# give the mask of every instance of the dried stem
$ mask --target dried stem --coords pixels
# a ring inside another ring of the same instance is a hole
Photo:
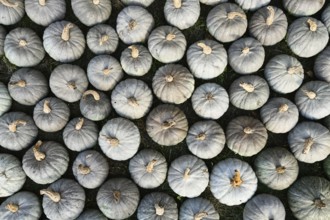
[[[298,74],[302,72],[303,70],[304,69],[300,66],[293,66],[287,69],[288,73],[289,74]]]
[[[272,6],[268,6],[267,9],[269,11],[269,15],[266,20],[266,24],[269,26],[273,24],[275,15],[275,11],[273,7]]]
[[[10,8],[14,8],[18,7],[18,2],[12,3],[7,0],[0,0],[0,3],[5,6]]]
[[[137,23],[136,20],[132,19],[131,21],[130,19],[129,25],[128,23],[130,30],[132,30],[136,27]]]
[[[84,118],[79,118],[78,121],[75,126],[75,130],[81,130],[82,127],[84,123]]]
[[[181,8],[182,4],[182,0],[173,0],[174,7],[177,8],[175,9]]]
[[[43,143],[40,139],[33,147],[33,152],[34,156],[37,161],[41,161],[45,159],[46,157],[45,153],[41,152],[40,149],[40,148]]]
[[[164,207],[161,207],[157,202],[154,207],[155,207],[156,215],[161,216],[163,215],[165,211]]]
[[[253,129],[249,127],[245,127],[243,130],[245,134],[250,134],[254,133],[254,129]]]
[[[52,111],[50,107],[50,101],[49,100],[45,100],[43,106],[43,112],[47,114],[48,114]]]
[[[303,154],[308,154],[314,142],[313,138],[311,137],[310,137],[307,139],[306,140],[304,145]]]
[[[163,129],[167,129],[171,128],[176,125],[176,122],[174,120],[170,119],[171,120],[168,120],[164,122],[163,121],[162,127]]]
[[[326,204],[320,199],[316,199],[314,200],[314,204],[317,208],[321,208],[319,209],[326,207]]]
[[[133,107],[138,107],[139,105],[139,104],[136,99],[135,97],[132,97],[128,98],[128,104],[132,106]]]
[[[286,167],[282,166],[278,166],[277,168],[276,166],[276,171],[278,174],[282,174],[286,171]]]
[[[246,91],[250,93],[254,92],[255,87],[251,84],[249,83],[242,82],[238,85]]]
[[[235,17],[239,17],[243,19],[246,19],[246,15],[244,13],[236,12],[230,12],[227,14],[227,18],[231,20],[235,18]]]
[[[94,99],[94,100],[99,101],[100,100],[100,96],[98,92],[93,90],[88,90],[83,93],[83,97],[86,97],[88,95],[92,95]]]
[[[315,32],[316,31],[318,27],[316,22],[311,19],[308,19],[307,22],[310,28],[310,31]]]
[[[105,34],[106,35],[102,35],[99,41],[99,46],[101,46],[106,42],[109,40],[109,36]]]
[[[19,206],[16,204],[12,203],[8,203],[5,207],[5,209],[9,210],[10,212],[15,213],[19,210]]]
[[[46,5],[46,0],[39,0],[39,5],[44,6]]]
[[[158,160],[154,159],[152,160],[147,164],[146,168],[146,172],[150,173],[153,172],[154,165],[158,162],[156,161]]]
[[[313,91],[303,90],[305,91],[303,91],[308,98],[313,100],[314,99],[316,98],[317,94]]]
[[[278,112],[283,113],[288,111],[289,107],[287,104],[282,104],[279,108]]]
[[[203,49],[203,53],[207,55],[211,54],[212,52],[212,48],[204,43],[200,42],[196,44]]]
[[[209,215],[208,214],[207,212],[199,212],[194,215],[194,220],[201,220]]]
[[[58,203],[61,199],[61,197],[59,193],[57,192],[52,191],[47,189],[42,189],[44,190],[40,190],[40,195],[45,195],[49,197],[53,202]]]
[[[90,173],[91,171],[90,167],[86,166],[82,165],[84,164],[79,164],[78,167],[78,172],[83,175],[86,175]]]
[[[26,85],[26,81],[22,80],[20,80],[16,82],[10,82],[9,84],[14,86],[25,87]]]
[[[139,51],[137,47],[133,45],[132,45],[127,48],[131,49],[131,56],[134,58],[138,58],[139,56]]]
[[[70,29],[71,29],[75,26],[71,23],[67,23],[64,27],[61,35],[62,40],[67,41],[70,39]]]
[[[115,201],[118,203],[120,200],[121,195],[120,191],[114,191],[113,194]]]
[[[190,168],[186,168],[184,174],[183,179],[185,180],[189,179],[190,175],[191,168],[190,170]]]
[[[171,40],[175,39],[176,35],[171,33],[169,33],[168,35],[167,33],[166,40],[169,41],[173,41]]]
[[[196,140],[200,141],[204,141],[206,138],[206,134],[205,133],[201,133],[196,136]]]
[[[235,173],[233,179],[231,181],[232,186],[235,187],[239,187],[243,182],[241,178],[240,171],[236,170],[235,169]]]
[[[27,41],[23,39],[19,40],[19,46],[21,47],[25,47],[27,45]]]
[[[25,126],[27,122],[23,120],[15,120],[15,121],[8,125],[8,128],[10,132],[16,132],[17,130],[17,126],[20,125]]]

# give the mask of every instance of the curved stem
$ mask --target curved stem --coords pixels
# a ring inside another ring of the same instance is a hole
[[[190,168],[186,168],[184,174],[183,179],[185,180],[189,179],[190,175],[191,168],[190,170]]]
[[[41,152],[40,149],[40,148],[43,143],[40,139],[33,147],[33,152],[34,156],[37,161],[41,161],[45,159],[46,157],[45,153]]]
[[[27,45],[27,41],[23,39],[19,40],[19,46],[21,47],[25,47]]]
[[[318,27],[316,22],[311,19],[308,19],[307,22],[309,26],[310,30],[310,31],[315,32],[316,31]]]
[[[201,133],[196,136],[196,140],[200,141],[204,141],[206,138],[206,134],[205,133]]]
[[[209,215],[208,214],[207,212],[199,212],[194,215],[194,220],[201,220]]]
[[[280,113],[287,112],[289,108],[290,107],[286,104],[282,104],[279,108],[279,110],[278,110]]]
[[[131,49],[131,56],[134,58],[138,58],[139,56],[139,51],[137,47],[133,45],[132,45],[127,48]]]
[[[78,167],[78,172],[83,175],[86,175],[90,173],[91,171],[90,167],[86,166],[82,165],[84,164],[79,164]]]
[[[249,47],[245,47],[244,49],[243,47],[242,54],[244,54],[244,55],[249,53],[250,52],[250,48]]]
[[[5,209],[9,210],[10,212],[15,213],[19,210],[19,206],[16,204],[12,203],[8,203],[5,207]]]
[[[155,207],[156,215],[161,216],[163,215],[165,211],[164,207],[162,207],[157,203],[153,206]]]
[[[39,5],[44,6],[46,5],[46,0],[39,0]]]
[[[88,95],[92,95],[94,99],[94,100],[99,101],[100,100],[100,96],[98,92],[93,90],[88,90],[84,92],[83,97],[86,97]]]
[[[49,100],[45,100],[43,106],[43,111],[44,113],[49,114],[52,110],[50,107],[50,101]]]
[[[75,130],[81,130],[82,127],[84,123],[84,118],[79,118],[77,124],[75,126]]]
[[[238,85],[246,91],[250,93],[253,92],[254,92],[255,87],[251,84],[249,83],[242,82]]]
[[[233,179],[232,178],[231,183],[233,187],[237,187],[241,185],[243,182],[241,178],[240,171],[236,170],[235,169],[235,173]]]
[[[230,12],[227,14],[227,18],[231,20],[235,18],[235,17],[239,17],[243,19],[246,19],[246,15],[242,13],[238,12]]]
[[[128,99],[128,104],[132,106],[133,107],[138,107],[139,105],[139,104],[136,99],[137,98],[131,97],[129,98]]]
[[[300,66],[294,66],[290,67],[287,71],[288,71],[288,74],[298,74],[302,72],[303,70],[304,69]]]
[[[313,91],[303,90],[305,91],[303,91],[308,98],[313,100],[314,99],[316,98],[317,94]]]
[[[136,27],[137,23],[136,20],[132,19],[132,21],[131,19],[128,25],[130,29],[131,30],[132,30]]]
[[[67,23],[64,27],[64,28],[61,35],[62,40],[67,41],[70,39],[70,29],[71,29],[75,26],[71,23]]]
[[[114,191],[113,194],[115,201],[118,203],[120,200],[121,195],[120,191]]]
[[[17,130],[17,126],[20,125],[25,126],[27,122],[23,120],[16,120],[14,121],[10,124],[8,126],[9,131],[12,132],[16,132]]]
[[[14,8],[18,7],[18,3],[16,3],[18,2],[12,3],[7,0],[0,0],[0,3],[7,7]]]
[[[278,174],[282,174],[286,171],[286,167],[282,166],[278,166],[277,168],[276,166],[276,171]]]
[[[105,34],[106,35],[102,35],[99,41],[99,46],[101,46],[106,42],[109,40],[109,36]]]
[[[176,122],[174,120],[170,119],[168,120],[164,122],[163,121],[162,128],[166,130],[167,129],[171,128],[176,125]]]
[[[269,26],[273,24],[275,15],[275,11],[273,7],[272,6],[268,6],[267,9],[269,11],[269,15],[266,20],[266,24]]]
[[[320,199],[315,199],[314,201],[314,205],[318,208],[322,208],[326,207],[326,204]]]
[[[26,81],[24,80],[20,80],[16,82],[10,82],[9,84],[14,86],[25,87],[26,85]]]
[[[61,197],[59,193],[57,192],[52,191],[47,189],[42,189],[44,190],[40,190],[40,195],[45,195],[49,197],[52,201],[56,203],[60,201],[61,199]]]
[[[151,173],[153,171],[154,165],[158,162],[156,161],[158,160],[154,159],[152,160],[147,164],[146,168],[146,172]]]
[[[204,43],[200,42],[196,44],[203,49],[203,53],[207,55],[211,54],[212,52],[212,48]]]
[[[176,35],[171,33],[169,33],[168,35],[167,33],[166,40],[169,41],[173,41],[171,40],[175,39]]]
[[[303,154],[308,154],[314,142],[313,138],[311,137],[310,137],[307,139],[306,140],[304,145]]]

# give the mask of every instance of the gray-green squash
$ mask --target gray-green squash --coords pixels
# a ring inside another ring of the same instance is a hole
[[[110,179],[103,184],[98,191],[96,199],[98,207],[105,216],[111,219],[126,219],[133,215],[137,208],[139,203],[140,195],[138,187],[129,179],[125,178],[114,178]]]
[[[7,32],[5,28],[1,25],[0,26],[0,56],[3,56],[4,54],[4,44],[5,38],[7,34]]]
[[[23,17],[25,13],[24,5],[24,1],[22,0],[1,0],[0,3],[0,14],[3,16],[0,16],[0,24],[7,25],[13,25],[19,22]]]
[[[121,2],[127,5],[137,5],[141,6],[146,7],[150,6],[155,0],[121,0]]]
[[[12,99],[9,93],[6,85],[1,82],[0,83],[0,116],[2,116],[5,112],[9,111],[12,105]]]
[[[36,138],[38,134],[38,129],[33,120],[30,116],[22,112],[8,112],[0,117],[0,145],[4,148],[8,149],[12,151],[19,151],[26,148],[31,145]]]
[[[23,169],[22,168],[21,161],[16,157],[10,154],[8,154],[0,153],[0,198],[3,197],[7,197],[19,191],[23,186],[26,180],[26,175]]]
[[[83,211],[81,214],[76,220],[92,220],[90,219],[95,220],[107,220],[107,219],[99,210],[95,209],[90,209]]]
[[[82,212],[84,208],[85,204],[86,196],[84,190],[76,181],[69,179],[60,179],[50,185],[47,189],[40,190],[40,194],[43,195],[42,205],[44,214],[51,220],[58,220],[60,219],[65,220],[74,219],[78,217]]]
[[[272,1],[270,0],[235,0],[236,3],[245,10],[249,10],[253,11],[266,5],[267,5]]]
[[[4,49],[5,55],[11,63],[17,66],[22,67],[30,67],[35,66],[40,63],[43,59],[45,55],[45,51],[43,47],[41,39],[39,37],[32,29],[28,28],[17,27],[9,32],[6,36],[4,44]]]
[[[34,105],[47,95],[49,91],[48,81],[44,75],[44,74],[37,70],[30,68],[21,68],[12,74],[8,84],[8,90],[12,98],[17,102],[21,104],[30,106]]]
[[[329,33],[330,33],[330,4],[328,4],[325,8],[321,16],[321,19],[323,23],[324,23],[327,28]]]
[[[44,142],[40,140],[32,146],[24,155],[22,161],[24,171],[29,178],[38,184],[48,184],[60,179],[63,174],[67,171],[69,163],[69,155],[67,150],[60,144],[56,142],[52,141],[48,141]]]
[[[326,1],[327,0],[316,0],[318,1],[312,0],[283,0],[283,7],[291,14],[295,16],[309,16],[314,14],[321,10]]]
[[[322,52],[318,54],[314,63],[314,73],[316,77],[320,80],[325,81],[329,83],[330,81],[330,46],[327,46]]]
[[[55,132],[63,129],[67,123],[69,119],[70,115],[70,110],[68,106],[64,102],[57,98],[53,97],[47,97],[38,102],[34,108],[33,114],[33,118],[38,128],[46,132]]]
[[[110,115],[111,109],[110,100],[105,93],[94,90],[88,90],[83,93],[83,94],[79,105],[81,114],[86,118],[93,121],[99,121],[104,119]]]
[[[151,192],[143,197],[139,205],[137,212],[137,219],[140,220],[178,220],[178,209],[177,204],[173,197],[165,193],[161,192]]]
[[[180,208],[180,213],[179,217],[180,219],[191,220],[219,220],[220,218],[219,214],[216,210],[213,204],[207,199],[205,199],[201,197],[195,197],[197,198],[192,198],[185,200],[182,204]]]

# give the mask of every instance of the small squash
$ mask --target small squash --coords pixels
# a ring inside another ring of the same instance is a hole
[[[4,27],[0,25],[0,56],[3,56],[4,54],[4,44],[5,38],[7,34],[7,33]]]
[[[191,220],[219,220],[220,218],[219,214],[216,210],[212,203],[208,200],[201,197],[196,197],[198,198],[192,198],[185,200],[182,204],[180,208],[180,213],[179,217],[180,219]]]
[[[229,95],[231,104],[240,109],[249,110],[254,110],[258,109],[264,105],[267,101],[269,97],[270,93],[268,84],[264,79],[259,76],[255,75],[249,75],[247,76],[242,76],[234,81],[231,85],[229,91]]]
[[[99,24],[89,29],[89,30],[86,37],[87,44],[89,49],[95,54],[110,54],[116,51],[117,48],[119,43],[119,39],[117,34],[115,30],[109,25],[105,24]]]
[[[50,57],[57,61],[62,62],[66,62],[64,63],[75,61],[81,57],[85,49],[85,44],[86,44],[84,35],[77,25],[73,24],[74,23],[67,21],[63,20],[59,21],[53,23],[46,28],[43,35],[43,45],[46,51]]]
[[[46,189],[40,190],[40,195],[43,195],[42,205],[44,213],[50,220],[69,219],[74,219],[78,217],[82,212],[85,205],[86,196],[84,190],[78,183],[73,180],[69,179],[60,179],[53,183]]]
[[[69,156],[68,152],[62,145],[58,143],[53,141],[49,141],[43,142],[40,139],[36,144],[27,151],[23,157],[22,161],[23,165],[23,169],[27,176],[31,179],[38,184],[47,184],[52,183],[60,178],[66,171],[68,167],[69,161]]]
[[[107,91],[112,90],[115,86],[122,78],[124,74],[121,66],[117,59],[109,55],[99,55],[93,58],[92,58],[88,64],[87,71],[87,76],[90,83],[97,89],[101,91]]]
[[[40,63],[43,59],[45,55],[45,51],[42,44],[41,40],[37,34],[33,30],[29,28],[23,28],[19,27],[10,31],[6,36],[4,44],[4,49],[5,55],[11,63],[17,66],[22,67],[30,67],[35,66]]]
[[[142,45],[132,45],[122,51],[120,59],[120,62],[123,69],[128,75],[133,76],[142,76],[148,73],[151,68],[152,64],[152,57],[148,49]]]
[[[262,150],[265,146],[267,142],[268,136],[267,130],[263,124],[259,120],[249,116],[239,116],[230,121],[227,127],[226,132],[226,139],[228,148],[235,152],[237,154],[248,157],[256,154]]]
[[[154,1],[155,0],[122,0],[120,1],[126,5],[137,5],[141,6],[146,7],[150,6]]]
[[[280,147],[270,147],[272,148],[267,148],[259,154],[257,156],[254,162],[255,171],[259,181],[266,185],[268,187],[275,190],[282,190],[287,188],[297,179],[299,171],[298,163],[296,159],[287,149]]]
[[[324,160],[330,153],[330,133],[328,129],[319,123],[308,121],[304,122],[301,122],[289,133],[288,138],[288,142],[292,152],[298,160],[307,163],[312,163]]]
[[[328,156],[323,162],[323,169],[327,177],[330,178],[330,156]]]
[[[188,127],[188,122],[186,117],[183,111],[182,111],[177,107],[173,105],[166,104],[162,104],[154,108],[149,114],[146,121],[146,131],[153,141],[160,145],[168,146],[172,146],[177,144],[184,140],[187,135]]]
[[[210,119],[218,119],[228,110],[229,106],[229,97],[227,91],[221,86],[215,83],[205,83],[196,88],[191,98],[192,106],[194,110],[197,115],[203,118]]]
[[[161,185],[165,181],[167,174],[167,163],[165,158],[162,154],[155,150],[151,149],[143,149],[132,158],[129,163],[129,170],[131,177],[137,185],[143,188],[150,189],[155,188]]]
[[[38,128],[46,132],[54,132],[59,131],[64,128],[67,123],[69,119],[70,114],[70,110],[69,108],[64,102],[57,98],[53,97],[47,97],[38,102],[36,106],[34,107],[33,116],[34,121]]]
[[[98,137],[98,128],[95,122],[92,121],[88,119],[81,117],[79,118],[75,118],[68,122],[66,126],[63,131],[63,140],[65,144],[70,150],[75,151],[82,151],[91,148],[95,145],[96,145]]]
[[[299,61],[295,57],[284,54],[280,54],[275,56],[269,60],[265,67],[264,72],[265,79],[267,80],[272,90],[278,93],[285,94],[290,93],[296,90],[300,87],[303,82],[304,78],[304,71],[303,67]]]
[[[8,149],[12,151],[19,151],[26,148],[31,145],[36,138],[38,134],[38,129],[33,120],[30,116],[22,112],[10,112],[5,114],[0,117],[0,145],[4,148]]]
[[[0,153],[0,198],[3,197],[7,197],[19,191],[23,186],[26,180],[26,175],[22,168],[22,166],[20,160],[14,156],[10,154],[8,154]]]
[[[318,54],[314,63],[314,73],[316,77],[320,80],[330,83],[330,46],[328,46],[319,54]]]
[[[0,24],[7,25],[13,25],[19,22],[23,17],[25,13],[24,5],[24,1],[22,0],[14,0],[16,1],[10,0],[1,0],[0,3],[0,15],[1,13],[0,20]]]
[[[183,103],[190,98],[194,90],[195,81],[193,76],[187,68],[179,64],[167,64],[167,65],[160,67],[156,72],[152,80],[152,87],[155,94],[162,102],[167,103],[179,104]]]
[[[12,98],[17,102],[21,104],[30,106],[34,105],[47,95],[49,91],[48,81],[44,75],[40,71],[30,68],[21,68],[13,73],[8,84],[8,90]]]
[[[153,16],[144,8],[140,6],[129,6],[120,11],[117,17],[116,26],[116,30],[118,34],[120,39],[126,44],[132,44],[145,42],[154,26],[155,22]]]
[[[83,93],[83,94],[79,104],[81,113],[84,117],[90,120],[95,121],[99,121],[104,119],[108,117],[110,113],[111,109],[110,101],[106,94],[105,93],[93,90],[88,90]]]
[[[243,36],[247,29],[248,24],[246,15],[242,9],[236,4],[232,3],[222,3],[212,8],[210,12],[208,13],[206,22],[207,28],[210,34],[217,40],[221,42],[226,43],[234,41]]]
[[[1,81],[0,84],[0,116],[1,116],[11,108],[12,103],[12,99],[5,84],[4,85]]]
[[[228,51],[229,63],[234,71],[240,74],[250,74],[258,71],[262,66],[264,62],[265,58],[265,51],[262,45],[259,41],[255,39],[250,37],[245,37],[247,38],[242,38],[238,40],[231,44]]]
[[[125,178],[114,178],[105,182],[100,188],[97,194],[96,200],[99,208],[104,215],[109,218],[114,219],[126,219],[133,215],[137,208],[139,203],[140,195],[138,187],[129,179]]]
[[[152,31],[148,39],[148,48],[151,54],[154,58],[160,62],[165,63],[171,63],[176,62],[182,59],[185,53],[187,42],[185,36],[178,28],[170,26],[159,26]]]
[[[322,51],[326,47],[329,40],[329,34],[324,24],[320,21],[314,18],[310,17],[303,17],[297,19],[289,25],[288,33],[286,39],[287,43],[289,47],[292,51],[294,53],[299,57],[308,58],[316,55]]]
[[[201,9],[199,0],[166,0],[164,8],[164,12],[165,18],[168,24],[175,26],[182,30],[185,29],[192,27],[197,21],[199,17]]]
[[[107,220],[107,219],[99,210],[93,209],[88,209],[81,213],[81,215],[75,220],[92,220],[90,219],[95,220]]]
[[[99,23],[102,23],[109,19],[112,9],[112,5],[110,0],[72,0],[71,5],[74,15],[78,18],[80,22],[87,26],[92,26]]]
[[[57,97],[67,102],[75,102],[81,100],[82,94],[86,91],[88,86],[88,82],[87,77],[84,70],[78,66],[69,64],[63,64],[56,67],[51,73],[49,81],[49,85],[51,90],[55,95]]]
[[[330,215],[330,182],[323,177],[311,176],[305,176],[296,181],[289,189],[287,196],[290,209],[295,217],[300,220],[312,220],[310,219],[324,220],[328,219]]]
[[[324,10],[321,16],[321,19],[323,23],[324,23],[327,28],[329,33],[330,33],[330,4],[328,4],[328,5]]]
[[[191,153],[202,159],[210,159],[216,157],[223,150],[225,143],[225,135],[223,130],[219,124],[215,121],[209,120],[200,121],[193,124],[189,129],[188,134],[186,139],[186,143]]]
[[[75,177],[79,184],[85,188],[94,189],[100,186],[106,179],[109,173],[109,165],[106,159],[103,155],[98,152],[94,150],[88,150],[78,154],[76,158],[73,163],[72,169],[74,177]]]
[[[223,45],[216,42],[212,40],[202,40],[193,44],[188,48],[187,53],[187,61],[189,68],[194,76],[197,78],[208,80],[206,79],[212,79],[221,75],[224,71],[228,63],[227,57],[227,53]]]
[[[291,14],[295,16],[309,16],[314,14],[321,10],[326,1],[324,0],[317,0],[319,1],[311,0],[283,0],[283,5],[286,10]]]
[[[288,22],[286,16],[281,9],[273,6],[268,6],[260,9],[254,13],[249,23],[249,30],[250,34],[263,44],[265,46],[271,46],[277,44],[285,38],[287,32]]]
[[[272,1],[270,0],[235,0],[235,1],[239,6],[243,8],[243,10],[249,10],[253,11],[264,6],[269,4]]]
[[[39,220],[42,214],[41,204],[38,197],[33,193],[25,191],[21,191],[13,195],[8,198],[1,204],[0,209],[0,218],[3,220],[11,220],[15,219],[28,220]]]
[[[99,134],[98,142],[101,149],[106,156],[113,160],[122,161],[127,160],[134,156],[138,150],[140,145],[141,139],[140,133],[138,127],[132,122],[127,119],[121,118],[113,118],[104,124]]]
[[[247,220],[268,219],[285,220],[286,212],[283,204],[280,199],[279,199],[275,196],[268,194],[259,194],[247,202],[244,208],[243,213],[243,220]]]
[[[160,220],[158,219],[178,220],[178,209],[177,204],[173,197],[172,197],[165,193],[161,192],[153,192],[144,196],[141,201],[138,208],[137,213],[137,219],[140,220]]]
[[[228,158],[217,163],[213,168],[210,179],[210,189],[214,197],[219,200],[220,203],[230,206],[240,205],[250,199],[255,193],[257,189],[257,185],[258,181],[256,176],[253,170],[249,164],[241,160],[234,158]]]
[[[66,11],[66,4],[65,0],[25,0],[25,10],[28,17],[35,23],[39,25],[46,26],[47,26],[56,21],[64,19]]]
[[[174,192],[180,196],[185,197],[191,198],[199,196],[206,188],[209,182],[209,172],[207,167],[204,161],[192,155],[183,155],[173,160],[170,166],[168,171],[168,175],[167,179],[170,187]]]

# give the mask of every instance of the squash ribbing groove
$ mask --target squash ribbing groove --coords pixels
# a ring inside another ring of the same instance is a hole
[[[99,93],[93,90],[88,90],[84,92],[83,96],[84,98],[88,95],[92,95],[95,101],[99,101],[100,100],[100,96]]]

